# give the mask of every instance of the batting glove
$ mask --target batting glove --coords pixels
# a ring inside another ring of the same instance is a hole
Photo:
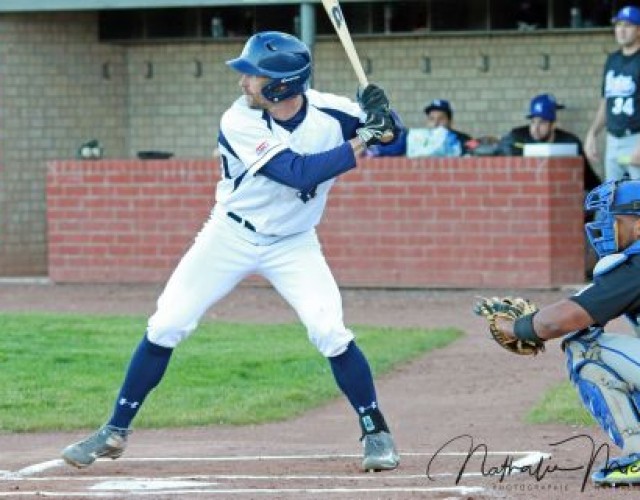
[[[393,140],[395,124],[391,115],[389,112],[372,112],[368,114],[363,127],[357,129],[356,132],[357,136],[368,146],[383,142],[387,143]]]
[[[357,96],[357,100],[362,110],[368,113],[375,112],[384,112],[388,111],[390,106],[388,98],[382,88],[374,84],[369,84],[364,89],[360,87],[358,89]]]

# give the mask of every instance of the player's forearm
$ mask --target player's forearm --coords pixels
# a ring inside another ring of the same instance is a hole
[[[356,160],[352,145],[348,142],[325,152],[303,155],[286,150],[272,158],[258,172],[275,181],[301,191],[308,191],[319,184],[350,170],[356,166]]]
[[[593,325],[594,321],[586,310],[571,300],[565,299],[551,305],[541,308],[533,317],[533,329],[537,337],[542,340],[549,340],[563,336],[571,332],[581,330]],[[512,336],[516,336],[514,332],[515,328],[515,323],[510,321],[500,321],[499,327],[505,333]]]
[[[367,147],[364,141],[358,137],[356,137],[348,141],[356,158],[358,156],[365,151]]]
[[[593,121],[588,131],[587,135],[595,137],[604,129],[606,121],[606,99],[601,99],[598,107]]]

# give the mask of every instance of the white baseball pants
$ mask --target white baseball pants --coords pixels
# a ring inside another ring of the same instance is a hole
[[[244,278],[252,273],[264,276],[294,309],[305,326],[310,340],[326,358],[342,354],[354,336],[344,325],[340,292],[322,253],[315,229],[283,238],[261,237],[218,211],[205,224],[192,245],[173,272],[157,302],[157,310],[149,320],[147,334],[150,341],[162,346],[172,348],[192,333],[207,310],[227,294]]]
[[[628,165],[620,164],[619,159],[622,156],[630,156],[638,145],[640,140],[640,134],[635,134],[618,138],[607,133],[606,145],[605,166],[605,181],[616,180],[620,180],[627,173],[631,179],[636,180],[640,179],[640,166],[636,165]]]

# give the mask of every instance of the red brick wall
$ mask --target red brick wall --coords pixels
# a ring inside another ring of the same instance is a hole
[[[548,287],[583,281],[582,180],[580,159],[490,158],[428,159],[387,158],[361,160],[358,168],[342,177],[334,187],[319,233],[329,262],[340,285],[398,287]],[[148,161],[120,160],[89,162],[66,161],[50,163],[47,182],[49,275],[55,282],[164,282],[208,215],[219,170],[215,161]]]

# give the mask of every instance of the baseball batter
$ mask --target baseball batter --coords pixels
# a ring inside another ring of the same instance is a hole
[[[497,328],[494,337],[503,347],[519,354],[532,354],[542,350],[546,341],[566,335],[561,345],[566,355],[569,378],[576,387],[584,405],[615,444],[622,449],[623,456],[611,459],[607,449],[599,457],[605,461],[591,476],[595,485],[640,485],[640,180],[610,181],[597,187],[586,196],[585,209],[599,212],[596,220],[585,224],[586,234],[600,259],[593,272],[593,283],[569,298],[544,307],[539,310],[520,315],[511,306],[526,303],[519,299],[509,298],[505,308],[505,300],[485,299],[479,306],[480,313],[494,322],[492,327]],[[622,315],[631,322],[637,336],[604,332],[604,325]]]
[[[218,139],[221,174],[216,193],[216,203],[208,219],[171,276],[157,302],[157,310],[149,320],[146,333],[133,355],[110,420],[93,435],[64,449],[62,455],[65,461],[77,467],[87,467],[99,457],[117,458],[124,452],[131,424],[145,399],[162,378],[174,348],[194,331],[203,314],[249,274],[263,275],[294,309],[305,326],[310,340],[329,362],[337,384],[357,413],[362,431],[364,448],[363,469],[394,469],[399,464],[399,456],[379,405],[369,364],[355,342],[353,333],[344,325],[340,292],[323,256],[315,229],[322,216],[330,189],[336,177],[356,166],[356,155],[394,129],[387,97],[379,87],[372,85],[361,91],[357,103],[346,98],[309,89],[308,82],[312,68],[311,54],[307,46],[295,37],[281,32],[263,32],[250,37],[239,57],[226,63],[240,75],[239,84],[243,93],[222,116]]]

